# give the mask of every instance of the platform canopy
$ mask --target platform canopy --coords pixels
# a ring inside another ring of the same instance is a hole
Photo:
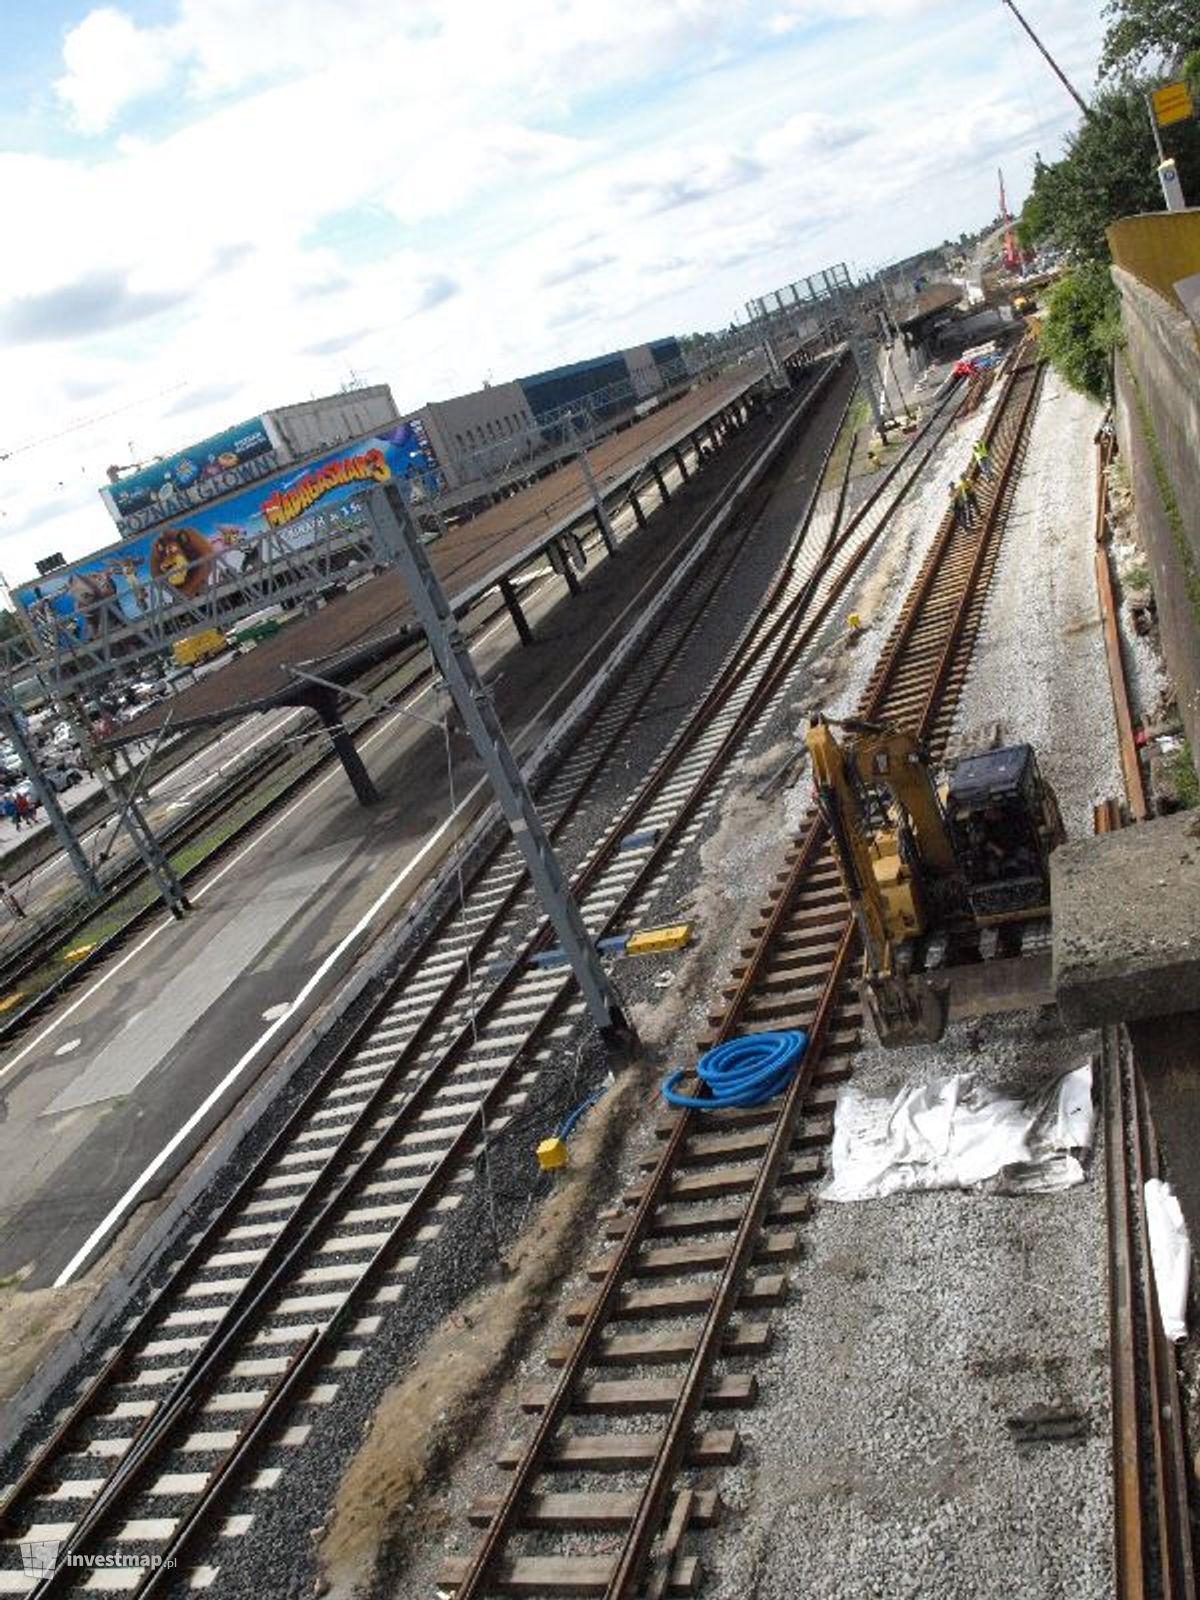
[[[214,723],[281,706],[313,704],[313,675],[338,684],[349,683],[366,669],[414,644],[420,633],[401,579],[388,572],[364,580],[302,619],[288,622],[279,632],[125,725],[110,743],[127,743],[157,732],[167,720],[176,729]],[[593,514],[594,501],[577,459],[451,530],[429,547],[434,567],[459,616],[534,560],[542,558],[564,533]],[[702,383],[682,397],[631,426],[603,439],[587,452],[591,472],[604,495],[635,487],[656,461],[687,443],[691,435],[761,382],[766,364],[756,356],[733,372]]]

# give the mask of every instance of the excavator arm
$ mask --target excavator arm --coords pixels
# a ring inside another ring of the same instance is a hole
[[[956,862],[925,755],[912,735],[859,720],[838,724],[854,737],[845,747],[839,743],[828,720],[814,713],[805,739],[811,758],[816,804],[830,833],[842,883],[858,927],[864,950],[863,997],[883,1044],[935,1041],[943,1034],[946,1017],[945,995],[925,976],[910,969],[913,944],[928,928],[923,873],[952,875]]]

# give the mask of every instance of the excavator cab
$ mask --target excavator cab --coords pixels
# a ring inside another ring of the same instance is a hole
[[[1041,776],[1034,751],[1029,745],[1017,745],[960,759],[950,774],[944,809],[949,835],[964,881],[964,890],[977,926],[985,926],[1004,921],[1050,915],[1049,854],[1066,837],[1055,796]]]

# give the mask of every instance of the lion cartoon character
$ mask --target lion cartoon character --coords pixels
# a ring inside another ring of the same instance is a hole
[[[162,579],[176,592],[188,598],[194,598],[203,588],[212,564],[214,550],[209,540],[195,529],[184,526],[166,529],[157,535],[150,546],[149,559],[151,575],[156,579]]]

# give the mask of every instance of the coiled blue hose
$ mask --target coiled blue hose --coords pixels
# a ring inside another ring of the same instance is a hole
[[[760,1032],[726,1041],[701,1057],[695,1069],[696,1074],[710,1091],[705,1097],[695,1097],[679,1093],[675,1087],[688,1069],[682,1068],[670,1073],[662,1084],[662,1094],[669,1104],[681,1107],[713,1110],[725,1107],[751,1107],[764,1103],[783,1090],[808,1043],[808,1036],[804,1029]]]

